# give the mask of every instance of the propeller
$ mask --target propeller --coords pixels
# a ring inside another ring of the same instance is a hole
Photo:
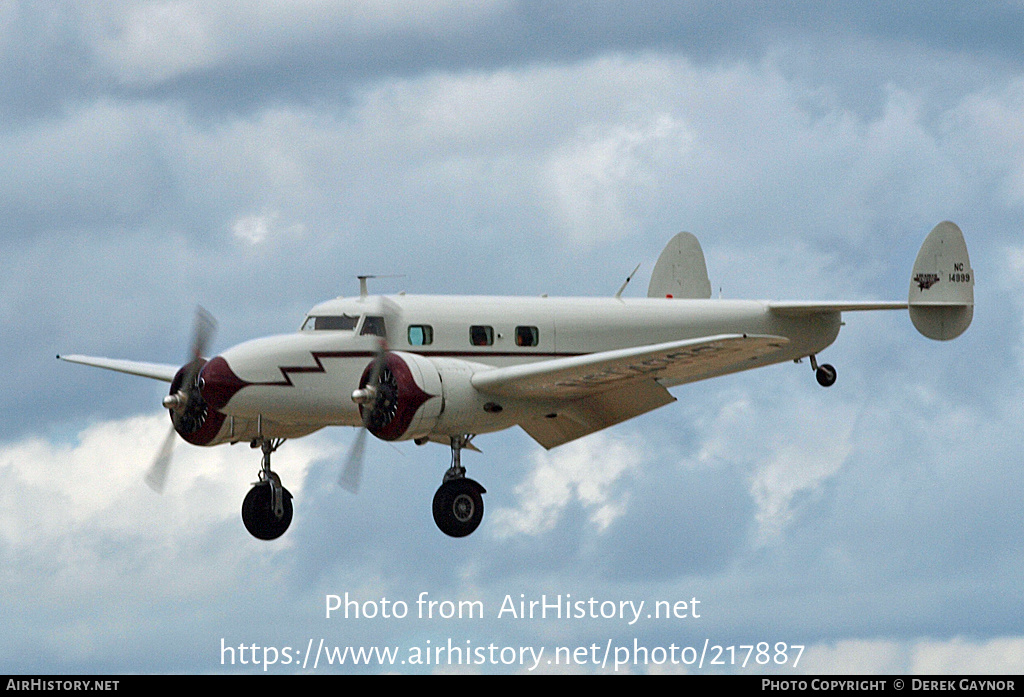
[[[360,408],[363,424],[356,436],[348,455],[343,469],[338,481],[339,485],[352,493],[357,493],[361,479],[366,440],[367,435],[379,394],[380,378],[382,374],[387,352],[387,343],[382,337],[378,343],[378,347],[366,385],[354,391],[351,398]]]
[[[387,408],[387,402],[395,397],[381,391],[382,377],[385,373],[388,348],[386,336],[380,336],[378,340],[377,347],[366,384],[353,391],[351,398],[359,406],[363,424],[353,442],[338,481],[339,485],[353,494],[358,492],[362,473],[367,433],[378,411],[382,408]],[[380,304],[378,312],[384,317],[384,333],[397,330],[399,323],[400,310],[395,303],[383,296],[376,299]],[[365,280],[361,277],[361,297],[365,297]]]
[[[176,434],[173,424],[170,430],[164,440],[160,450],[149,469],[145,477],[146,484],[157,493],[162,493],[164,488],[175,444]]]
[[[190,360],[182,369],[180,386],[178,390],[164,398],[162,402],[163,406],[170,410],[172,423],[171,428],[145,477],[146,483],[159,494],[163,491],[173,454],[176,432],[180,429],[190,433],[197,430],[205,419],[207,407],[201,393],[199,374],[203,364],[202,356],[206,351],[216,328],[216,322],[211,314],[199,305],[196,310],[191,346]]]

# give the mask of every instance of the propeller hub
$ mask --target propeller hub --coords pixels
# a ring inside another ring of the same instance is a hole
[[[173,411],[179,411],[185,408],[188,402],[188,397],[184,390],[179,390],[173,394],[170,394],[163,398],[162,405],[166,408]]]
[[[371,403],[376,400],[377,388],[371,385],[364,386],[364,387],[354,390],[351,396],[352,401],[357,404],[360,405]]]

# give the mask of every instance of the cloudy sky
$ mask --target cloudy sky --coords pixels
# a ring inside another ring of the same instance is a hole
[[[259,672],[240,645],[280,650],[269,672],[298,673],[309,646],[393,647],[401,653],[395,667],[317,667],[316,672],[526,672],[503,648],[546,649],[539,671],[596,672],[613,666],[547,664],[557,647],[678,647],[770,645],[804,646],[799,664],[779,667],[657,663],[621,666],[630,672],[1024,672],[1024,445],[1024,236],[1024,9],[1019,2],[844,4],[839,12],[818,3],[536,2],[508,0],[67,2],[39,0],[0,4],[0,321],[6,377],[0,396],[0,613],[2,666],[10,672]],[[446,448],[371,443],[361,493],[354,497],[334,484],[354,433],[338,428],[284,444],[273,462],[295,497],[296,521],[277,543],[257,542],[242,527],[238,508],[259,467],[259,453],[240,446],[203,449],[180,443],[166,493],[151,493],[142,478],[166,431],[165,384],[54,361],[56,353],[82,353],[172,363],[184,361],[193,310],[200,303],[219,319],[214,352],[251,337],[295,330],[313,303],[357,291],[357,273],[400,274],[377,282],[380,292],[612,295],[637,262],[645,264],[626,294],[643,295],[657,253],[682,228],[701,238],[716,296],[786,299],[903,299],[916,250],[931,227],[947,218],[965,230],[977,281],[975,323],[957,342],[935,343],[917,335],[904,313],[851,313],[836,344],[821,355],[839,370],[838,384],[823,391],[807,365],[783,365],[676,389],[676,404],[547,453],[519,429],[481,438],[463,461],[488,490],[483,527],[463,541],[444,537],[430,519],[430,500],[450,459]],[[643,619],[512,619],[501,602],[544,597],[646,604]],[[497,665],[402,665],[420,648],[497,646]],[[409,604],[406,618],[325,618],[325,595]],[[416,599],[479,602],[484,618],[419,619]],[[700,617],[648,619],[653,603],[695,599]]]

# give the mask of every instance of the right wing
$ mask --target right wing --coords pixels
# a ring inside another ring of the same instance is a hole
[[[92,366],[129,374],[168,382],[172,382],[180,367],[175,365],[152,363],[77,355],[57,355],[58,359],[69,362]]]

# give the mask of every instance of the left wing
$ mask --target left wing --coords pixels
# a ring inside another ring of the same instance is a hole
[[[472,385],[482,392],[507,397],[543,399],[572,399],[600,393],[633,381],[663,379],[677,382],[730,372],[746,362],[777,351],[790,342],[786,337],[765,335],[725,334],[562,358],[477,372],[472,377]]]
[[[494,395],[542,401],[552,409],[544,416],[523,420],[519,425],[540,444],[549,449],[603,429],[675,401],[658,379],[685,382],[739,370],[747,362],[778,351],[789,342],[785,337],[726,334],[556,359],[536,363],[484,370],[474,374],[471,381],[479,391]]]
[[[92,366],[167,382],[172,382],[180,367],[175,365],[152,363],[77,355],[57,355],[58,359],[69,362]]]

